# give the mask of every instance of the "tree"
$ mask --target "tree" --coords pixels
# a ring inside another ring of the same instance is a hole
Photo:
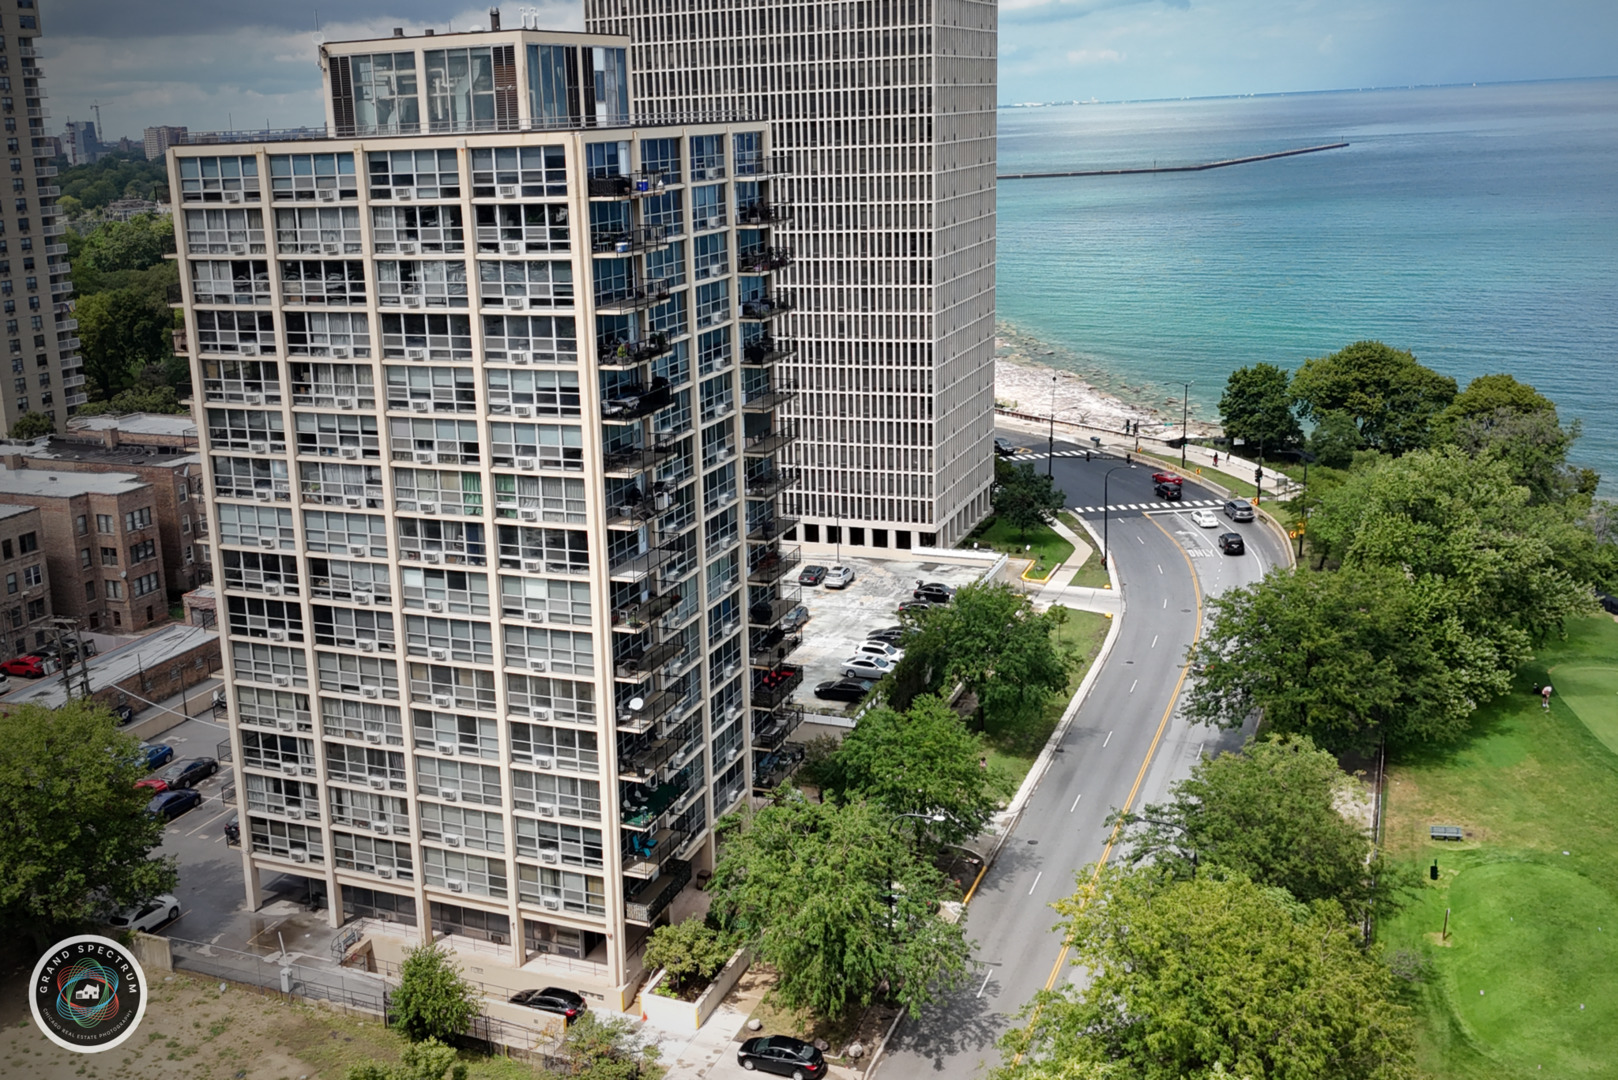
[[[1053,522],[1058,512],[1065,506],[1066,494],[1054,488],[1051,477],[1038,474],[1030,464],[1014,465],[996,459],[996,481],[992,494],[992,505],[996,514],[1018,530],[1020,538],[1025,538],[1029,530]]]
[[[962,682],[978,699],[977,723],[980,729],[1004,734],[1038,717],[1052,694],[1065,690],[1075,659],[1056,637],[1056,629],[1066,620],[1066,609],[1056,605],[1040,615],[1028,599],[1004,584],[983,583],[959,588],[950,604],[933,608],[909,619],[917,630],[906,639],[906,654],[896,667],[895,682],[902,685],[919,672],[921,685],[936,691]],[[909,702],[894,700],[895,707],[904,708]]]
[[[347,1071],[345,1080],[466,1080],[468,1069],[466,1064],[458,1062],[458,1054],[455,1048],[430,1037],[424,1041],[406,1046],[402,1052],[400,1065],[388,1065],[374,1061],[352,1066]]]
[[[444,1041],[462,1033],[478,1013],[478,995],[473,985],[462,977],[449,952],[435,942],[411,948],[406,954],[400,969],[400,984],[389,999],[397,1017],[394,1024],[413,1042],[421,1042],[430,1038]]]
[[[768,806],[722,819],[720,857],[709,885],[714,917],[779,975],[773,995],[785,1009],[807,1008],[824,1017],[839,1018],[868,1005],[883,987],[914,1016],[942,990],[962,983],[970,948],[960,926],[937,917],[941,902],[952,897],[941,871],[917,855],[894,828],[895,820],[868,801],[812,803],[797,792],[788,792]]]
[[[85,416],[108,414],[119,415],[136,412],[144,412],[186,416],[190,410],[179,403],[174,389],[167,387],[157,388],[135,387],[121,391],[108,400],[90,402],[80,407],[76,415]]]
[[[1225,435],[1233,439],[1241,439],[1256,452],[1261,445],[1267,450],[1296,446],[1302,440],[1302,431],[1295,413],[1289,372],[1272,363],[1259,363],[1231,372],[1219,403],[1221,422]]]
[[[50,415],[34,411],[29,411],[20,416],[12,426],[9,437],[15,439],[32,439],[55,432],[54,421]]]
[[[1107,1076],[1085,1069],[1110,1064],[1132,1080],[1198,1080],[1230,1074],[1260,1080],[1401,1080],[1413,1077],[1411,1020],[1384,962],[1363,948],[1359,928],[1330,900],[1301,905],[1281,890],[1263,887],[1240,877],[1166,881],[1152,870],[1101,871],[1095,886],[1055,905],[1065,917],[1075,965],[1086,969],[1087,980],[1038,995],[1028,1028],[1014,1030],[1001,1045],[1021,1059],[999,1071],[1002,1078]]]
[[[133,287],[103,292],[80,298],[76,310],[86,372],[101,398],[109,398],[132,385],[141,366],[150,361],[160,361],[173,349],[170,334],[172,319],[168,308]]]
[[[1232,590],[1213,600],[1209,630],[1189,655],[1198,676],[1187,697],[1186,714],[1200,722],[1237,729],[1257,712],[1271,732],[1304,735],[1331,752],[1373,749],[1383,737],[1397,746],[1450,741],[1465,731],[1474,705],[1465,677],[1444,658],[1442,628],[1429,622],[1419,591],[1398,572],[1379,568],[1346,568],[1331,574],[1277,569],[1253,586]]]
[[[567,1030],[563,1038],[561,1052],[568,1065],[565,1075],[585,1080],[638,1080],[655,1075],[659,1052],[656,1045],[646,1042],[628,1019],[618,1016],[604,1018],[587,1009]]]
[[[1347,413],[1356,421],[1363,444],[1396,455],[1428,445],[1432,420],[1456,398],[1456,380],[1420,365],[1412,354],[1374,341],[1361,341],[1329,356],[1307,360],[1292,378],[1292,392],[1304,417],[1318,421],[1329,412],[1339,410]]]
[[[114,718],[104,708],[78,700],[54,709],[25,703],[0,716],[0,821],[4,821],[7,839],[0,846],[0,924],[15,934],[33,935],[36,945],[48,945],[62,930],[94,924],[111,909],[132,907],[175,887],[178,878],[174,859],[153,856],[163,837],[163,823],[143,812],[150,793],[134,786],[147,773],[135,739],[118,732]]]
[[[80,266],[93,272],[104,273],[128,270],[143,270],[163,262],[164,251],[171,249],[174,235],[172,219],[167,216],[155,214],[136,215],[125,222],[108,222],[87,236],[74,267],[76,272]]]
[[[654,929],[646,946],[644,960],[649,969],[661,968],[667,973],[670,990],[683,993],[689,982],[707,984],[724,966],[735,950],[726,937],[699,918],[689,918],[682,922],[664,925]]]
[[[994,776],[981,764],[987,752],[980,736],[968,732],[955,712],[940,698],[929,695],[916,698],[904,712],[885,706],[868,710],[819,771],[826,795],[839,800],[868,799],[893,814],[946,815],[930,831],[943,843],[960,844],[981,832],[1000,805],[1004,794]]]
[[[1318,464],[1331,468],[1348,468],[1353,462],[1355,453],[1362,445],[1358,425],[1352,415],[1339,409],[1324,411],[1310,436],[1308,445]]]
[[[1142,813],[1116,815],[1126,828],[1132,863],[1150,859],[1155,866],[1179,879],[1221,869],[1262,885],[1284,888],[1298,901],[1335,900],[1357,921],[1369,914],[1374,903],[1397,899],[1391,887],[1411,884],[1408,876],[1396,873],[1373,853],[1369,834],[1338,811],[1338,801],[1351,784],[1331,754],[1318,750],[1306,736],[1273,736],[1249,743],[1240,754],[1223,754],[1194,764],[1190,778],[1173,785],[1168,803],[1148,805]]]

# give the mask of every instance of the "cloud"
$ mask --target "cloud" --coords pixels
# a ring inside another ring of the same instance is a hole
[[[1066,55],[1068,63],[1075,66],[1122,62],[1124,58],[1123,54],[1114,49],[1107,48],[1097,50],[1085,49],[1069,51]]]

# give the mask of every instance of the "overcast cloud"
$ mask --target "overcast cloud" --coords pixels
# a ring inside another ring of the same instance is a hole
[[[1085,99],[1113,100],[1421,84],[1618,75],[1618,3],[1613,0],[1001,0],[1000,102]],[[144,126],[169,122],[201,130],[313,124],[324,120],[314,40],[316,5],[210,0],[40,0],[45,33],[40,43],[56,131],[65,119],[88,119],[92,102],[100,101],[107,133],[138,136]],[[488,23],[487,4],[418,0],[320,0],[320,30],[330,39],[385,37],[398,25],[415,35],[430,26],[441,32]],[[515,24],[522,7],[537,7],[548,27],[581,29],[582,15],[578,0],[557,0],[542,4],[504,6],[507,25]]]

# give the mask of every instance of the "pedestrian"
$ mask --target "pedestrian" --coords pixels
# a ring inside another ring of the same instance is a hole
[[[1542,709],[1548,711],[1550,698],[1552,693],[1552,686],[1548,683],[1540,690],[1542,701]]]
[[[1217,468],[1219,464],[1219,454],[1215,452],[1212,459],[1214,468]]]

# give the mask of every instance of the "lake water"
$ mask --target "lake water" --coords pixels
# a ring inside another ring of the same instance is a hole
[[[1479,374],[1507,371],[1556,400],[1563,418],[1584,423],[1573,458],[1604,473],[1603,494],[1618,495],[1618,79],[1003,110],[1000,115],[1000,173],[1188,164],[1345,140],[1349,148],[1198,173],[1001,181],[998,210],[998,306],[1001,320],[1045,343],[1044,362],[1078,371],[1127,398],[1162,405],[1190,379],[1193,413],[1210,420],[1230,369],[1266,360],[1288,368],[1366,337],[1410,350],[1424,363],[1465,382]]]

